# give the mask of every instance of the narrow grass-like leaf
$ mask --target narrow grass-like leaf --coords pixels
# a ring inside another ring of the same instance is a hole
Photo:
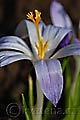
[[[79,120],[80,117],[80,73],[78,74],[77,79],[74,81],[74,84],[72,85],[70,94],[69,94],[69,98],[68,98],[68,106],[67,106],[67,109],[66,109],[67,113],[64,119],[64,120]],[[68,111],[67,111],[68,110]]]
[[[80,72],[78,76],[78,77],[75,82],[75,86],[72,87],[74,87],[74,91],[72,92],[74,92],[73,97],[73,103],[75,107],[78,107],[80,104]]]
[[[75,116],[75,120],[80,120],[80,105],[77,109],[76,115]]]
[[[65,102],[67,108],[69,96],[71,85],[71,74],[70,69],[69,58],[68,61],[66,61],[65,76],[65,99],[66,101]],[[70,103],[69,102],[69,104],[70,104]]]
[[[64,58],[62,64],[62,71],[64,74],[64,70],[65,70],[67,65],[69,61],[69,59]]]
[[[50,119],[52,106],[51,102],[48,102],[46,107],[44,111],[44,113],[43,120],[49,120]]]
[[[22,93],[22,97],[23,109],[25,114],[26,120],[32,120],[31,117],[29,108],[27,106],[24,95]]]

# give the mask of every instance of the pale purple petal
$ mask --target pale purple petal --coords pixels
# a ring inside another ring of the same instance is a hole
[[[74,43],[69,45],[68,45],[64,47],[54,54],[51,58],[51,59],[55,59],[69,56],[74,55],[80,55],[80,43]]]
[[[73,29],[71,20],[67,13],[66,12],[63,7],[59,2],[55,1],[54,0],[51,4],[50,10],[52,23],[57,26],[68,28]]]
[[[35,68],[36,73],[37,77],[37,79],[39,82],[42,90],[44,94],[44,95],[54,104],[55,108],[61,96],[62,91],[63,87],[63,79],[61,65],[59,61],[57,60],[47,60],[43,61],[45,60],[39,60],[41,61],[37,61],[34,66]]]
[[[66,35],[64,39],[61,41],[60,46],[63,47],[67,45],[72,41],[69,40],[73,39],[72,43],[76,43],[74,44],[79,43],[80,43],[80,40],[78,38],[74,38],[74,40],[72,37],[73,33],[71,31],[70,33]]]
[[[0,67],[2,67],[9,64],[14,62],[17,61],[25,59],[29,59],[30,61],[30,58],[29,57],[24,55],[23,53],[12,51],[1,51],[0,54]]]
[[[59,26],[67,29],[71,29],[75,35],[75,33],[74,29],[72,23],[72,22],[69,16],[62,5],[58,2],[57,1],[53,1],[51,4],[50,10],[52,23],[56,26]],[[60,44],[61,48],[62,47],[66,46],[69,42],[70,39],[68,37],[72,36],[69,34],[68,35],[67,34],[65,38]]]
[[[26,26],[28,30],[28,35],[29,33],[30,40],[32,47],[33,52],[36,58],[38,58],[38,52],[36,48],[35,43],[39,42],[38,41],[37,35],[36,28],[33,22],[31,22],[27,20],[26,21]],[[45,26],[45,24],[41,21],[40,25],[39,23],[39,28],[40,36],[42,36],[42,32]]]
[[[4,36],[6,37],[1,37],[0,40],[0,47],[1,51],[3,49],[8,49],[17,50],[22,52],[29,57],[30,57],[30,60],[32,58],[32,54],[29,48],[23,40],[18,37],[12,36]]]
[[[74,34],[71,32],[67,34],[62,41],[61,40],[60,46],[63,47],[69,44],[72,36]]]
[[[80,43],[80,39],[76,38],[75,38],[73,42],[73,43],[77,44],[75,43]]]
[[[24,39],[28,37],[29,37],[28,34],[27,27],[26,29],[26,24],[25,20],[22,20],[18,25],[15,31],[15,35],[19,36],[20,38]]]
[[[70,29],[60,28],[62,27],[58,27],[51,25],[49,25],[45,27],[43,33],[44,40],[47,41],[48,39],[48,44],[49,42],[48,47],[48,48],[46,52],[46,56],[49,57],[51,57],[49,56],[53,53],[51,52],[55,52],[54,51],[64,38],[70,31],[71,33],[71,30]],[[68,38],[69,40],[69,37]]]

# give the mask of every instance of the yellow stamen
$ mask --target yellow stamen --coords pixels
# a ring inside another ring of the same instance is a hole
[[[36,26],[38,26],[39,23],[41,19],[41,15],[40,17],[41,13],[37,10],[35,10],[35,16],[34,18],[33,12],[31,12],[27,14],[27,18],[33,21]]]
[[[48,42],[47,40],[44,44],[44,40],[43,37],[40,37],[39,29],[38,25],[39,27],[39,23],[41,19],[41,15],[40,17],[41,13],[37,10],[35,10],[35,16],[34,18],[33,12],[28,13],[27,15],[28,19],[32,20],[35,25],[38,39],[38,41],[39,42],[35,43],[35,45],[38,51],[38,55],[40,59],[43,59],[45,56],[45,52],[48,47]]]
[[[31,19],[34,23],[35,21],[33,15],[33,13],[31,12],[27,14],[27,19]]]

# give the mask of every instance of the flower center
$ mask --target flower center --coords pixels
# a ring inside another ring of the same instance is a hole
[[[39,42],[35,43],[35,47],[37,48],[39,58],[42,59],[45,57],[45,51],[47,50],[48,46],[48,41],[44,42],[44,41],[43,37],[40,37],[39,28],[39,23],[41,19],[41,15],[40,17],[41,13],[37,10],[35,10],[35,14],[33,14],[33,12],[28,13],[27,15],[28,19],[32,20],[35,25],[36,29],[36,30],[38,41]]]

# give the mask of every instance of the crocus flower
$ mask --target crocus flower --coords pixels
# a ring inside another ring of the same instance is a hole
[[[59,2],[55,0],[56,1],[52,1],[50,8],[51,19],[53,24],[56,26],[58,26],[68,28],[73,29],[73,26],[70,18],[66,12],[64,8]]]
[[[72,22],[69,16],[62,5],[57,1],[59,0],[55,0],[53,1],[52,1],[50,9],[51,18],[52,22],[55,26],[58,26],[70,29],[73,31],[74,35],[73,43],[74,41],[75,43],[80,41],[79,40],[78,38],[77,40],[75,39],[76,35]],[[60,46],[62,47],[67,45],[68,44],[69,44],[71,36],[72,36],[72,33],[69,33],[67,37],[69,39],[65,39],[61,42]]]
[[[64,6],[58,1],[60,0],[53,0],[51,4],[50,9],[51,20],[54,25],[57,26],[68,28],[72,29],[75,34],[75,32],[74,28],[72,22],[72,21],[70,17],[66,11],[65,12]],[[79,22],[79,30],[80,28],[80,20]]]
[[[35,15],[31,12],[27,14],[28,19],[32,20],[32,22],[28,20],[25,20],[26,27],[28,30],[29,37],[32,49],[32,51],[31,51],[26,43],[21,39],[17,37],[13,36],[8,36],[0,38],[0,65],[1,67],[9,64],[16,61],[24,59],[28,59],[28,60],[32,61],[33,64],[35,69],[37,80],[39,81],[40,85],[41,88],[45,96],[56,106],[61,96],[61,95],[63,88],[63,78],[61,65],[58,59],[59,58],[60,58],[72,55],[80,55],[80,43],[76,44],[72,44],[60,49],[60,50],[55,53],[55,50],[59,44],[63,39],[70,31],[71,30],[63,28],[57,27],[52,26],[54,25],[49,25],[47,26],[40,22],[41,18],[40,14],[42,14],[36,10],[35,11]],[[53,55],[51,54],[54,53]]]

